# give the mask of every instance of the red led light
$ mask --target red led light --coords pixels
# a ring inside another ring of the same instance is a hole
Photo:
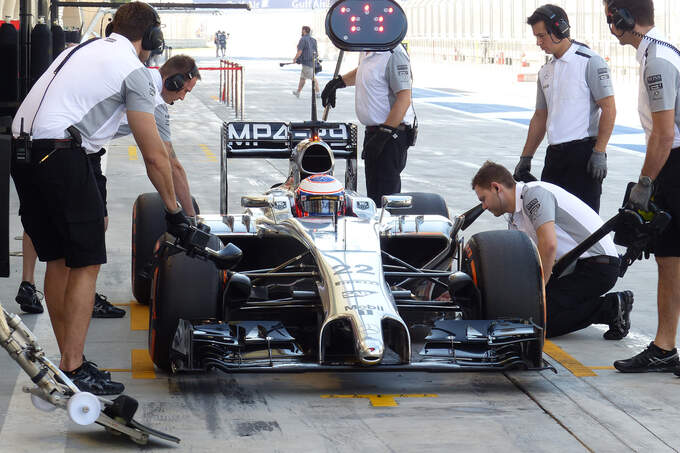
[[[341,14],[345,14],[347,12],[347,8],[343,6],[340,10]]]
[[[370,6],[369,4],[365,4],[364,7],[364,11],[367,13],[371,12],[370,11]]]
[[[393,7],[389,7],[388,9],[387,7],[387,12],[388,14],[392,14],[394,12],[394,8]]]
[[[384,31],[384,27],[383,26],[379,26],[378,28],[378,32],[382,32],[381,33]]]
[[[384,22],[384,18],[383,16],[379,16],[377,19],[377,21],[381,23]]]
[[[352,26],[350,29],[351,32],[355,32],[357,31],[357,27],[356,26]]]
[[[350,21],[352,22],[356,22],[358,18],[355,16],[351,16]]]

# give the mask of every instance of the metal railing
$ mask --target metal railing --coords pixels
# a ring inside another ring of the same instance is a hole
[[[218,98],[220,102],[234,108],[234,112],[237,118],[243,120],[244,118],[244,67],[236,62],[225,60],[220,60],[220,78]]]

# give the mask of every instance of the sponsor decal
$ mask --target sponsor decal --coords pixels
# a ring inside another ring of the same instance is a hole
[[[650,91],[659,90],[663,89],[663,83],[657,83],[653,84],[649,84],[648,87],[648,88]],[[657,93],[658,95],[658,92]]]
[[[603,74],[608,74],[609,72],[608,68],[599,68],[598,70],[598,74],[602,75]]]
[[[358,201],[356,204],[357,209],[361,210],[365,210],[369,208],[369,202],[365,201]]]
[[[526,206],[527,211],[532,220],[536,220],[535,219],[541,206],[541,203],[537,200],[539,199],[534,198],[534,199],[528,202]]]
[[[397,68],[398,71],[404,71],[404,70],[408,71],[408,65],[398,65]]]
[[[655,75],[649,76],[647,78],[648,85],[649,84],[662,81],[662,77],[659,73],[659,75]]]
[[[343,291],[342,293],[342,297],[346,299],[351,298],[360,298],[369,296],[377,293],[377,291],[363,290],[349,290],[347,291]]]
[[[368,310],[370,310],[384,312],[385,310],[383,306],[369,305],[346,305],[345,308],[346,311]]]
[[[609,74],[603,74],[599,76],[599,80],[609,80],[610,78]]]
[[[351,279],[349,280],[341,281],[337,281],[335,282],[335,286],[341,286],[349,284],[358,285],[369,285],[378,286],[381,284],[380,283],[376,281],[366,280],[355,280]]]

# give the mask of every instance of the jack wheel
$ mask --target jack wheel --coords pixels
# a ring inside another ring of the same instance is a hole
[[[101,405],[99,399],[94,395],[88,392],[80,392],[73,395],[69,400],[67,404],[67,411],[70,418],[74,423],[84,426],[93,424],[99,417],[101,410]]]

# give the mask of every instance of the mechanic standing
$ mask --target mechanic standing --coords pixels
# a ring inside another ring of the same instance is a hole
[[[638,106],[642,126],[646,133],[647,149],[639,180],[630,193],[629,207],[646,211],[651,197],[657,206],[671,214],[673,220],[652,247],[658,269],[658,326],[655,339],[643,352],[629,359],[614,362],[614,366],[622,372],[673,371],[680,376],[680,364],[675,344],[680,313],[680,176],[680,76],[680,50],[669,44],[654,25],[654,6],[652,0],[616,0],[605,2],[605,11],[611,32],[622,45],[631,45],[637,49],[637,59],[640,64]]]
[[[400,172],[405,168],[408,148],[415,143],[416,129],[415,114],[411,104],[412,75],[409,56],[402,45],[397,45],[391,52],[361,52],[358,67],[348,73],[333,79],[325,87],[322,94],[322,105],[335,107],[337,89],[355,85],[355,108],[358,119],[366,128],[362,157],[365,162],[365,174],[367,194],[381,208],[381,196],[401,192]]]
[[[603,335],[606,340],[620,340],[628,334],[630,327],[630,314],[633,304],[633,293],[629,291],[605,294],[615,285],[619,275],[620,262],[617,250],[610,236],[606,236],[583,254],[577,261],[574,269],[562,276],[552,274],[554,263],[602,226],[603,222],[595,211],[575,196],[555,185],[547,182],[516,183],[508,169],[498,164],[487,161],[472,180],[472,186],[484,208],[497,217],[508,213],[508,228],[525,232],[537,246],[542,263],[545,286],[546,304],[546,337],[555,337],[579,330],[594,324],[608,324],[609,330]]]
[[[299,98],[301,92],[304,87],[306,80],[313,80],[315,96],[319,97],[319,89],[318,82],[314,76],[315,60],[318,56],[317,43],[316,39],[311,36],[311,28],[303,25],[300,39],[297,46],[297,52],[293,60],[294,63],[298,63],[302,66],[299,83],[297,90],[293,90],[292,94]]]
[[[538,8],[527,20],[532,27],[538,46],[553,58],[541,68],[538,75],[536,109],[531,121],[525,145],[514,173],[515,180],[526,180],[523,176],[530,172],[532,158],[547,132],[548,146],[541,180],[555,184],[580,198],[594,210],[599,213],[602,182],[607,173],[606,147],[614,127],[616,112],[613,87],[608,66],[602,58],[583,44],[570,40],[570,28],[566,12],[558,6],[545,5]]]
[[[88,156],[97,151],[115,135],[126,107],[128,121],[144,159],[149,177],[165,202],[168,230],[182,239],[189,223],[175,199],[170,163],[155,125],[154,108],[155,86],[142,62],[147,60],[151,51],[164,45],[159,16],[151,6],[141,2],[131,2],[120,7],[114,16],[112,34],[104,39],[92,40],[60,55],[33,87],[19,108],[12,125],[14,138],[13,166],[24,166],[25,170],[13,176],[20,200],[22,225],[32,239],[40,260],[47,262],[44,294],[61,356],[59,366],[81,390],[100,395],[121,393],[125,387],[83,359],[84,346],[92,312],[96,280],[100,265],[106,262],[104,206]]]

